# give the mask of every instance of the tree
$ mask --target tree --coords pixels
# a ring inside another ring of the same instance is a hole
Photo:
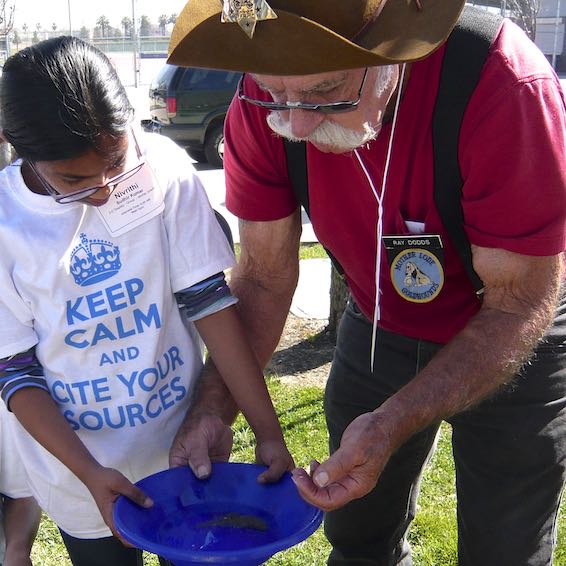
[[[170,15],[167,23],[174,24],[176,23],[177,15],[175,12],[174,14]]]
[[[22,28],[24,35],[27,35],[28,30],[28,26],[27,23],[24,23],[22,26]]]
[[[159,16],[158,21],[161,35],[164,36],[166,32],[166,26],[169,22],[169,18],[167,15],[163,14]]]
[[[541,0],[475,0],[471,3],[474,5],[487,6],[500,9],[502,14],[509,17],[522,28],[534,42],[536,31],[536,21],[541,5]]]
[[[41,30],[42,26],[43,25],[39,22],[37,22],[35,28],[36,26],[36,31],[39,32]]]
[[[57,25],[55,22],[52,25],[52,30],[55,32],[56,31],[58,26]]]
[[[35,44],[39,42],[40,40],[38,35],[38,31],[36,29],[33,33],[32,42],[32,44]]]
[[[139,34],[141,36],[147,36],[151,35],[151,29],[152,25],[150,20],[148,16],[142,15],[140,19],[140,23]]]
[[[345,309],[347,302],[349,291],[344,279],[333,266],[331,270],[330,303],[330,307],[329,320],[327,329],[335,334],[338,329],[340,320]]]
[[[132,21],[130,17],[126,16],[124,17],[123,17],[121,21],[121,25],[123,29],[124,37],[131,37],[132,33]]]
[[[14,20],[15,4],[15,0],[0,0],[0,32],[5,38],[13,28]]]
[[[502,8],[510,11],[511,17],[527,34],[531,40],[535,41],[537,16],[540,10],[541,4],[541,0],[501,0]]]
[[[79,32],[79,38],[83,40],[88,41],[90,40],[90,30],[84,26],[82,26]]]
[[[19,49],[19,44],[21,43],[21,39],[17,30],[13,30],[12,41],[14,44],[16,48],[16,51],[20,50]]]
[[[100,33],[101,37],[106,37],[107,33],[110,23],[107,17],[103,15],[98,18],[96,22],[96,26],[100,29]]]

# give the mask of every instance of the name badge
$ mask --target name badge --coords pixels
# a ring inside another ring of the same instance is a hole
[[[442,241],[440,235],[430,235],[421,234],[409,236],[384,236],[382,239],[386,250],[392,284],[399,295],[408,301],[416,303],[425,303],[434,300],[440,292],[444,283],[444,253]]]
[[[96,209],[109,233],[114,236],[118,236],[128,232],[160,214],[164,209],[164,199],[162,190],[156,177],[148,163],[144,163],[138,172],[125,182],[118,185],[112,193],[107,203]]]

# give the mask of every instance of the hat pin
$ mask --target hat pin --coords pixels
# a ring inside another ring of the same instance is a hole
[[[221,23],[237,23],[250,39],[252,39],[258,22],[277,18],[277,15],[265,0],[223,0],[223,8],[221,18]]]

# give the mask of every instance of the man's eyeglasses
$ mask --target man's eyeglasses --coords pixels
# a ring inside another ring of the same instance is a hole
[[[90,197],[100,190],[104,189],[108,189],[108,197],[114,191],[119,184],[127,180],[136,174],[144,165],[146,161],[142,160],[133,167],[113,177],[104,183],[77,190],[73,192],[63,194],[56,190],[40,173],[31,161],[27,162],[30,167],[48,194],[53,197],[56,202],[60,204],[68,204]],[[138,159],[141,159],[141,152],[134,136]]]
[[[274,111],[304,110],[319,112],[325,114],[329,114],[349,112],[355,110],[359,104],[366,80],[368,70],[366,67],[356,99],[352,101],[340,101],[328,103],[320,103],[320,104],[301,102],[288,102],[282,103],[271,101],[264,101],[251,98],[244,94],[243,89],[245,74],[242,75],[238,85],[238,98],[251,104]]]

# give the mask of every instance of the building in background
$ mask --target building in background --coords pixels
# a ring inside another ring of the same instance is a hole
[[[565,32],[566,10],[566,0],[544,0],[541,4],[537,19],[536,39],[536,43],[541,50],[551,61],[555,69],[559,72],[566,73],[566,55]]]
[[[499,12],[513,20],[528,33],[548,59],[557,72],[566,74],[566,51],[565,38],[566,0],[476,0],[468,2],[468,4]]]

